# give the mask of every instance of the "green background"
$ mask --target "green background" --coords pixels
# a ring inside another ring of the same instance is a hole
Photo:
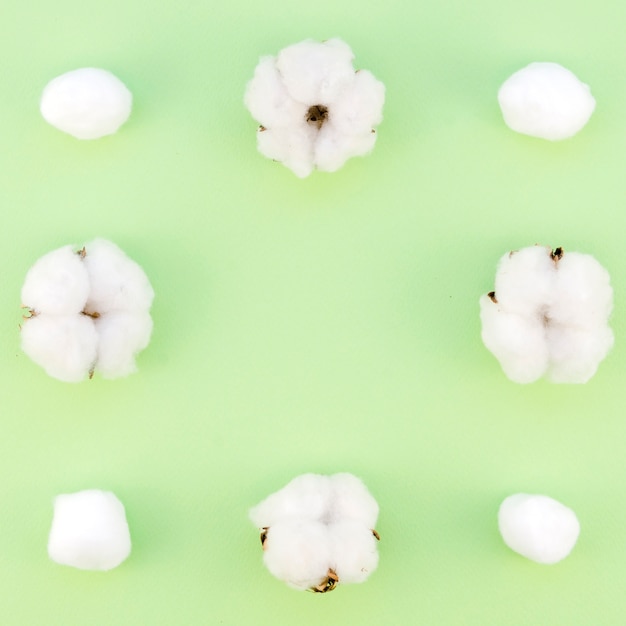
[[[336,1],[149,2],[60,0],[51,4],[1,0],[0,23],[0,268],[0,412],[0,623],[8,626],[385,624],[470,625],[623,625],[625,612],[626,544],[624,373],[626,366],[624,230],[626,131],[626,5],[617,0],[578,3],[562,0],[341,3]],[[79,244],[97,236],[110,238],[144,267],[156,291],[153,339],[139,359],[140,372],[124,380],[64,384],[48,377],[19,350],[19,293],[26,271],[39,256],[66,243]],[[497,259],[508,250],[536,243],[591,253],[610,271],[615,292],[615,347],[588,385],[513,384],[481,343],[477,298],[492,289]],[[304,39],[340,36],[354,48],[356,66],[369,69],[387,85],[387,100],[375,150],[333,174],[314,173],[305,181],[256,153],[255,123],[241,102],[259,56]],[[294,592],[264,570],[257,531],[247,519],[247,509],[300,473],[349,471],[361,477],[380,503],[380,566],[367,582],[320,595]],[[588,126],[573,139],[555,144],[515,134],[504,125],[496,100],[497,88],[511,73],[532,61],[558,61],[590,84],[598,106]],[[124,501],[134,544],[130,559],[110,573],[83,572],[48,561],[46,545],[55,494],[93,487],[113,490]],[[38,112],[39,93],[52,77],[83,65],[103,67],[117,74],[135,95],[133,116],[117,135],[81,142],[47,125]],[[546,493],[575,509],[582,525],[580,540],[570,557],[556,566],[540,566],[506,549],[497,532],[496,513],[502,498],[517,491]]]

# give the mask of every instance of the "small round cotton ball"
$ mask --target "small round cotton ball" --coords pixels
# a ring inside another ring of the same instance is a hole
[[[113,493],[99,490],[87,490],[74,493],[58,495],[54,501],[54,514],[48,542],[48,556],[57,563],[87,570],[109,570],[119,565],[129,556],[131,549],[131,539],[123,505]]]
[[[524,134],[554,141],[569,138],[582,129],[588,121],[595,108],[595,100],[591,94],[589,86],[583,83],[570,71],[558,64],[547,62],[535,62],[515,73],[504,82],[498,93],[498,99],[505,122],[512,130]]]
[[[505,543],[513,550],[529,559],[545,564],[553,564],[567,557],[576,543],[580,530],[578,519],[572,510],[548,496],[519,493],[508,497],[501,504],[498,515],[499,529]]]
[[[356,521],[363,527],[371,531],[375,528],[379,511],[379,505],[362,481],[351,473],[339,473],[331,476],[332,500],[328,515],[329,521]]]
[[[336,573],[340,583],[346,584],[364,582],[377,567],[379,559],[377,548],[377,538],[373,531],[362,524],[349,520],[345,520],[328,526],[332,542],[332,569]]]
[[[61,75],[49,82],[43,92],[40,104],[41,113],[45,120],[55,127],[79,139],[94,139],[115,133],[130,115],[132,106],[132,95],[122,81],[106,70],[95,68],[81,68]]]

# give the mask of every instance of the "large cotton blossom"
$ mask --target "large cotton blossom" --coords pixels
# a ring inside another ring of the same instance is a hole
[[[266,566],[273,575],[295,589],[322,592],[330,591],[339,583],[357,583],[365,581],[378,565],[376,521],[378,516],[378,504],[362,482],[351,474],[341,473],[329,476],[313,474],[301,475],[267,498],[250,511],[250,518],[260,531]]]
[[[44,368],[50,376],[66,382],[78,382],[98,371],[104,378],[115,378],[128,375],[136,370],[135,356],[148,345],[152,329],[152,320],[149,312],[154,295],[150,282],[141,267],[110,241],[97,239],[78,250],[69,245],[53,251],[40,258],[28,271],[21,293],[23,306],[29,311],[21,330],[22,348],[31,359]]]
[[[480,298],[483,343],[496,357],[508,378],[519,383],[530,383],[544,376],[554,382],[563,383],[585,383],[592,377],[612,346],[614,338],[608,322],[613,302],[613,293],[608,272],[590,255],[539,246],[532,246],[505,254],[499,261],[495,282],[495,290]]]
[[[381,122],[385,91],[384,85],[367,70],[355,71],[352,63],[354,56],[349,46],[340,39],[331,39],[321,43],[307,40],[283,49],[276,57],[268,56],[261,58],[253,78],[248,84],[245,95],[245,103],[254,118],[261,124],[257,133],[259,151],[267,157],[283,163],[299,177],[307,177],[314,168],[328,172],[337,171],[350,157],[363,155],[371,151],[376,141],[375,127]]]

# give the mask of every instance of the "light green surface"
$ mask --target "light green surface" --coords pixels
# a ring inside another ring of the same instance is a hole
[[[3,0],[0,15],[0,201],[2,205],[0,343],[2,434],[0,452],[0,623],[9,626],[391,624],[529,626],[623,625],[626,569],[624,372],[626,368],[624,229],[626,130],[626,5],[616,0],[580,4],[567,1],[418,3],[396,0],[373,4],[321,2],[79,2],[31,3]],[[28,267],[44,252],[97,237],[109,237],[145,267],[156,291],[153,342],[139,359],[140,372],[129,379],[69,385],[50,379],[19,350],[19,291]],[[593,254],[610,270],[615,291],[615,347],[593,380],[585,386],[517,385],[508,381],[480,341],[477,297],[492,288],[497,259],[507,250],[537,242]],[[305,181],[255,152],[255,123],[242,105],[243,90],[259,57],[307,37],[344,37],[356,54],[356,66],[369,69],[388,86],[385,115],[375,152],[330,175],[315,173]],[[380,503],[381,565],[368,582],[321,596],[291,591],[263,569],[258,534],[247,519],[247,509],[299,473],[350,471],[362,477]],[[590,84],[599,105],[588,126],[574,139],[556,144],[517,135],[503,125],[496,100],[497,88],[508,75],[534,59],[560,62]],[[81,572],[49,562],[45,551],[54,494],[90,487],[113,489],[126,505],[134,546],[130,560],[108,574]],[[116,136],[80,143],[47,125],[38,113],[38,99],[45,82],[65,71],[90,64],[107,68],[123,79],[136,97],[132,119]],[[552,567],[533,564],[505,548],[496,530],[496,510],[502,498],[516,491],[545,492],[575,509],[582,524],[581,539],[569,559]]]

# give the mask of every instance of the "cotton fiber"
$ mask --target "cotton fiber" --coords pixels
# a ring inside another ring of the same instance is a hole
[[[552,564],[562,560],[571,552],[577,541],[581,529],[574,511],[548,496],[519,493],[508,497],[501,504],[498,515],[499,530],[506,545],[523,556],[534,561],[545,564]]]
[[[498,265],[494,291],[480,298],[480,309],[483,342],[498,360],[506,375],[517,383],[530,383],[544,376],[556,383],[585,383],[591,378],[613,345],[614,337],[608,323],[613,303],[613,293],[608,272],[590,255],[539,246],[532,246],[503,255]]]
[[[40,103],[41,113],[45,120],[53,126],[79,139],[94,139],[115,133],[130,115],[132,106],[132,95],[122,81],[106,70],[97,68],[81,68],[61,75],[50,81],[44,89]]]
[[[111,492],[93,489],[57,496],[54,501],[54,514],[48,542],[48,553],[50,558],[57,563],[85,570],[109,570],[118,566],[129,556],[131,549],[131,540],[124,507],[118,498]]]
[[[498,93],[498,99],[505,122],[512,130],[524,134],[554,141],[569,138],[581,130],[588,121],[595,108],[595,100],[588,85],[582,82],[569,70],[556,63],[546,62],[535,62],[516,72],[505,81]]]
[[[23,306],[30,312],[21,329],[22,349],[31,359],[44,368],[50,376],[66,382],[79,382],[96,371],[106,378],[115,378],[128,375],[136,370],[135,356],[148,345],[152,330],[152,320],[149,313],[154,293],[149,281],[141,267],[110,241],[96,239],[78,251],[69,245],[44,255],[28,272],[21,293]]]
[[[355,71],[352,62],[354,57],[349,45],[337,38],[320,43],[308,40],[284,48],[276,57],[268,56],[262,58],[256,68],[254,76],[247,86],[244,101],[252,116],[261,124],[257,133],[258,150],[265,156],[282,163],[300,177],[307,177],[314,168],[329,172],[337,171],[350,157],[364,155],[372,150],[376,141],[375,127],[381,122],[385,93],[384,85],[367,70]]]
[[[378,565],[377,535],[375,528],[379,509],[377,503],[360,479],[349,473],[331,475],[305,474],[294,479],[282,489],[268,497],[250,511],[250,519],[260,529],[266,567],[276,577],[295,589],[322,592],[331,591],[339,583],[356,583],[365,581]]]

